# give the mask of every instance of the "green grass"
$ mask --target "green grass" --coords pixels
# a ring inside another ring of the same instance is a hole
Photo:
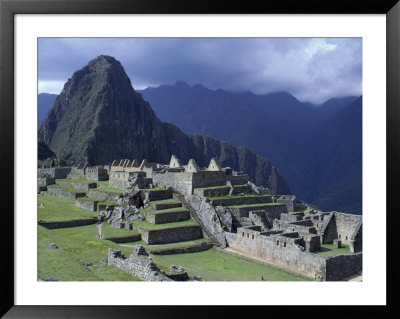
[[[226,207],[233,208],[237,208],[248,207],[252,207],[269,206],[273,206],[286,205],[282,203],[258,203],[256,204],[248,204],[238,205],[228,206]]]
[[[202,242],[211,243],[211,240],[210,240],[206,238],[200,238],[202,239],[198,239],[189,241],[180,242],[171,244],[163,245],[150,245],[146,244],[146,250],[151,253],[151,252],[156,251],[163,251],[178,248],[184,248],[195,247],[199,246]]]
[[[66,221],[83,219],[87,219],[93,217],[97,217],[97,212],[91,212],[81,208],[75,206],[74,200],[62,198],[46,195],[38,195],[38,220],[49,221],[49,222],[60,221]],[[41,203],[44,206],[40,206]]]
[[[159,214],[175,212],[180,212],[189,211],[184,207],[178,207],[176,208],[172,208],[161,210],[146,210],[147,213],[154,214]]]
[[[151,188],[147,189],[141,189],[139,190],[146,191],[151,191],[149,192],[153,191],[162,190],[166,190],[166,188],[154,187],[153,188],[149,189]]]
[[[53,185],[49,185],[46,187],[51,188],[61,188],[67,191],[69,191],[75,193],[87,193],[83,190],[77,190],[72,186],[68,185],[64,185],[54,184]]]
[[[153,224],[146,221],[132,221],[132,224],[137,227],[150,230],[157,230],[175,228],[183,227],[188,226],[198,226],[198,225],[195,220],[190,219],[189,220],[180,222],[176,222],[161,224]]]
[[[123,193],[124,191],[124,190],[116,188],[106,187],[100,187],[102,188],[97,188],[97,190],[102,191],[116,193]]]
[[[133,252],[133,248],[121,247],[114,243],[96,238],[97,231],[95,225],[90,225],[86,226],[49,230],[38,225],[38,278],[44,279],[48,277],[53,277],[60,281],[138,281],[140,280],[115,267],[100,263],[100,261],[107,258],[108,250],[110,248],[121,250],[127,257]],[[51,243],[56,243],[59,249],[50,249],[46,247]],[[86,267],[86,263],[91,263],[98,266],[90,269]]]
[[[321,245],[322,251],[316,252],[315,253],[319,255],[324,256],[326,257],[339,255],[344,254],[352,254],[350,251],[350,246],[347,244],[343,244],[342,242],[342,247],[340,248],[335,248],[334,249],[333,244],[323,244]]]
[[[107,181],[97,181],[95,182],[99,185],[106,185],[106,187],[109,187],[109,180],[105,180]]]
[[[78,199],[81,200],[92,201],[96,201],[99,203],[97,204],[113,205],[117,205],[117,203],[113,201],[108,201],[103,198],[87,197],[82,197]]]
[[[259,197],[268,197],[271,195],[264,195],[250,194],[246,194],[244,195],[233,195],[229,196],[229,195],[215,197],[211,197],[209,198],[213,200],[224,199],[230,199],[239,198],[243,198],[252,197],[250,198]]]
[[[56,179],[60,181],[71,182],[88,183],[97,183],[97,181],[88,180],[84,178],[76,179],[70,179],[67,178],[63,179]]]
[[[172,204],[181,203],[180,201],[174,198],[172,198],[168,199],[155,201],[151,201],[150,203],[151,205],[160,204]]]
[[[301,276],[281,269],[254,262],[212,248],[202,252],[182,254],[166,255],[150,255],[160,268],[164,269],[169,268],[171,264],[178,266],[182,266],[191,275],[196,275],[201,277],[207,281],[259,281],[259,277],[263,276],[265,281],[298,281],[311,280]]]
[[[130,230],[125,228],[121,229],[116,229],[111,227],[111,224],[110,224],[106,222],[102,224],[102,232],[103,238],[116,238],[114,237],[120,238],[134,236],[139,234],[140,233],[136,230]]]

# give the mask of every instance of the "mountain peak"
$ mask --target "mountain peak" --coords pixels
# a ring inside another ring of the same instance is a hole
[[[175,87],[184,88],[190,88],[190,86],[185,82],[181,80],[177,80],[174,85]]]

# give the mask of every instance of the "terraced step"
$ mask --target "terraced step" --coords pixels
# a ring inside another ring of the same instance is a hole
[[[201,188],[195,188],[194,190],[194,194],[207,197],[211,197],[226,196],[228,195],[230,191],[230,187],[225,185],[221,186],[220,186]],[[243,193],[246,194],[250,192],[250,187],[246,184],[242,185],[233,185],[234,190],[232,194],[235,195]]]
[[[70,186],[74,187],[77,190],[83,190],[87,191],[92,188],[96,188],[97,187],[97,183],[95,181],[91,181],[83,179],[76,180],[72,179],[58,179],[54,182],[59,185]]]
[[[149,203],[152,208],[156,210],[163,210],[173,208],[182,207],[182,203],[178,200],[174,198],[170,198],[165,200],[155,201]]]
[[[282,213],[287,213],[287,208],[285,204],[281,203],[259,203],[257,204],[239,205],[227,206],[230,210],[237,218],[244,217],[249,217],[249,213],[250,211],[259,210],[266,210],[269,215],[269,218],[272,220],[276,218],[280,219],[279,218]]]
[[[53,185],[48,185],[47,188],[47,194],[52,196],[65,198],[70,199],[76,199],[80,197],[85,197],[87,193],[75,189],[71,186],[65,185],[59,185],[55,184]]]
[[[90,197],[99,198],[103,198],[108,201],[116,201],[116,199],[118,196],[118,195],[123,193],[123,190],[119,189],[106,187],[101,187],[103,188],[98,188],[90,189],[88,193],[89,198]]]
[[[75,199],[75,206],[94,212],[102,210],[110,209],[114,208],[117,204],[117,203],[112,201],[108,201],[103,198],[82,197]]]
[[[149,244],[165,244],[177,242],[186,241],[202,238],[203,237],[201,228],[194,220],[190,219],[189,220],[181,222],[162,224],[153,224],[146,221],[133,221],[132,223],[134,228],[138,230],[141,234],[142,240]]]
[[[105,223],[103,223],[101,229],[102,235],[102,239],[112,241],[116,243],[124,243],[137,241],[141,240],[141,235],[139,231],[135,230],[130,230],[126,228],[118,229],[113,228],[112,229],[111,224]]]
[[[149,201],[158,201],[172,198],[172,189],[160,189],[154,188],[156,189],[143,189],[142,191],[149,194]]]
[[[146,220],[147,221],[153,224],[162,224],[183,221],[185,221],[190,219],[190,214],[189,212],[186,208],[182,207],[176,207],[178,208],[173,208],[161,210],[149,210],[144,213]]]
[[[271,203],[273,198],[269,195],[248,195],[242,196],[238,195],[236,196],[231,196],[217,197],[211,198],[213,207],[214,206],[229,206],[248,205],[266,203]]]

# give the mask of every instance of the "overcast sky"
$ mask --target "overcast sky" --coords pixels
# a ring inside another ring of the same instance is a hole
[[[39,38],[39,93],[45,92],[59,94],[64,84],[73,73],[84,66],[92,59],[100,55],[111,55],[121,62],[135,89],[143,89],[149,86],[155,87],[164,84],[172,84],[181,79],[191,85],[198,83],[212,89],[223,89],[234,92],[247,91],[259,94],[281,91],[289,92],[301,101],[321,103],[332,97],[362,94],[362,38],[357,38]]]

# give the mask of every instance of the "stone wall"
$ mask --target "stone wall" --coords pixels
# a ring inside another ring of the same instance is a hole
[[[257,235],[255,231],[253,239],[251,234],[249,237],[241,235],[242,230],[238,228],[238,233],[226,233],[226,237],[229,247],[245,253],[250,256],[256,257],[278,266],[307,276],[312,277],[316,274],[326,278],[325,273],[326,263],[325,258],[311,253],[304,252],[299,246],[294,243],[295,240],[291,238],[286,238],[279,240],[279,235],[273,235],[269,236]]]
[[[214,245],[211,243],[202,243],[202,244],[195,246],[188,247],[182,248],[175,248],[159,250],[152,250],[151,253],[155,255],[164,255],[179,254],[186,253],[201,252],[209,249]]]
[[[317,234],[317,229],[313,226],[304,226],[300,224],[290,223],[283,222],[279,220],[274,220],[273,223],[273,227],[276,229],[284,231],[297,232],[304,234]]]
[[[102,167],[92,167],[86,169],[86,177],[88,180],[103,181],[108,180],[108,178],[109,178],[107,169],[106,169]]]
[[[192,173],[186,172],[177,173],[173,172],[163,171],[159,172],[151,171],[147,176],[152,178],[155,185],[160,185],[168,187],[172,187],[180,192],[184,194],[192,194],[193,189],[192,186]]]
[[[90,189],[88,195],[90,197],[99,198],[103,198],[109,201],[116,201],[119,195],[119,193],[114,192],[110,192],[102,190],[100,188],[98,189]]]
[[[255,210],[265,210],[267,214],[269,219],[273,220],[274,218],[279,219],[281,214],[283,213],[287,213],[287,209],[286,205],[282,204],[278,205],[268,205],[266,204],[265,206],[251,207],[230,207],[231,212],[238,218],[245,217],[249,217],[249,212]]]
[[[342,243],[348,244],[350,243],[350,239],[358,225],[362,222],[362,216],[360,215],[349,214],[343,213],[335,212],[336,226],[337,228],[338,238],[342,240]]]
[[[60,179],[68,177],[67,176],[71,171],[71,167],[61,167],[59,168],[39,168],[38,171],[38,177],[51,177],[56,179]]]
[[[184,227],[171,228],[169,229],[151,230],[140,228],[136,228],[141,234],[142,240],[149,244],[164,244],[183,241],[187,241],[201,238],[203,237],[201,227],[199,226],[182,226]]]
[[[38,177],[37,182],[37,189],[39,194],[42,191],[46,191],[48,185],[51,185],[55,183],[55,179],[50,177]]]
[[[173,222],[184,221],[190,219],[190,213],[187,211],[176,211],[178,212],[168,213],[161,213],[157,214],[153,213],[146,213],[145,216],[146,220],[151,223],[156,224],[161,224]]]
[[[244,196],[225,198],[216,199],[212,199],[212,204],[215,206],[222,206],[241,205],[245,205],[261,203],[272,203],[272,197],[268,195],[264,195],[260,196]]]
[[[64,228],[69,227],[74,227],[88,225],[97,223],[97,218],[92,218],[88,219],[77,220],[65,221],[48,222],[44,221],[38,221],[38,224],[48,229]]]
[[[148,197],[149,201],[156,201],[161,200],[168,199],[172,197],[172,189],[166,189],[164,190],[158,190],[148,191],[144,191],[144,193],[148,193]]]
[[[329,257],[326,258],[326,280],[331,281],[335,281],[340,280],[345,278],[362,272],[362,252],[358,253],[345,255],[341,255]]]
[[[77,190],[83,190],[87,191],[92,188],[96,188],[97,187],[97,183],[80,182],[70,181],[60,180],[56,180],[55,183],[59,185],[63,185],[72,186]]]
[[[75,201],[75,206],[80,207],[80,208],[94,212],[98,211],[97,210],[97,205],[99,201],[94,201],[81,198],[77,198]]]
[[[119,171],[114,171],[110,173],[109,180],[109,186],[112,188],[125,189],[129,187],[129,181],[128,181],[130,174],[129,172]]]
[[[137,234],[135,235],[124,237],[110,237],[105,238],[103,239],[108,240],[117,243],[124,243],[133,242],[141,240],[141,234]]]
[[[75,200],[77,198],[86,196],[86,193],[82,192],[75,192],[66,190],[62,188],[57,187],[53,187],[49,186],[47,190],[47,193],[52,196],[65,198],[69,199],[73,199]]]
[[[114,250],[110,248],[108,254],[108,265],[114,266],[132,275],[145,281],[166,281],[166,279],[161,275],[160,270],[151,258],[145,255],[131,254],[129,258],[125,258],[119,250]]]

